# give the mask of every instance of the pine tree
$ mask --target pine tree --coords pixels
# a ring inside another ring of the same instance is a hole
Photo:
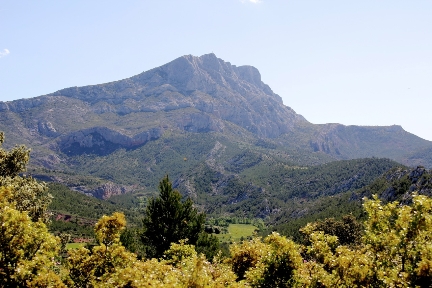
[[[145,216],[143,220],[143,226],[144,230],[141,236],[143,243],[148,247],[147,254],[148,257],[154,257],[158,258],[162,256],[165,251],[169,249],[171,243],[177,243],[181,240],[186,239],[188,244],[192,245],[196,245],[200,233],[204,230],[205,217],[205,213],[199,213],[197,209],[193,207],[193,201],[189,198],[183,202],[181,200],[181,195],[177,190],[173,190],[172,184],[169,180],[168,175],[160,181],[159,186],[160,196],[150,200],[145,212]]]

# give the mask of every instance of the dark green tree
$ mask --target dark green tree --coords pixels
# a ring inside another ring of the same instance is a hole
[[[159,186],[160,195],[156,198],[152,198],[147,206],[143,223],[143,231],[141,237],[142,243],[148,247],[146,253],[148,257],[160,258],[166,250],[170,248],[170,243],[177,243],[183,239],[187,239],[187,243],[195,246],[199,238],[200,233],[203,232],[205,220],[205,213],[200,213],[193,205],[193,201],[189,198],[183,202],[181,200],[181,195],[177,190],[173,190],[172,184],[169,180],[168,175],[160,181]]]
[[[138,259],[140,260],[144,258],[146,253],[145,250],[146,250],[146,246],[144,246],[141,240],[141,231],[142,230],[137,227],[128,227],[130,228],[125,228],[122,232],[120,236],[120,241],[121,243],[127,250],[136,254]]]
[[[200,254],[201,253],[205,255],[208,260],[212,261],[213,259],[218,253],[221,249],[219,239],[215,236],[211,234],[205,232],[201,232],[195,246],[196,252]]]

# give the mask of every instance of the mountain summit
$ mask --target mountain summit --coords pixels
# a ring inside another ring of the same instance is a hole
[[[79,99],[92,105],[95,113],[101,113],[111,112],[122,115],[133,113],[180,111],[188,108],[191,113],[179,113],[174,122],[179,128],[189,131],[223,131],[224,125],[223,121],[229,121],[261,137],[267,137],[274,138],[291,130],[299,123],[306,123],[305,119],[290,108],[283,105],[281,97],[274,93],[269,86],[263,83],[259,71],[251,66],[235,66],[218,58],[213,54],[208,54],[198,57],[189,55],[178,58],[167,64],[130,78],[105,84],[82,87],[74,87],[61,90],[49,95],[56,96],[64,96]]]

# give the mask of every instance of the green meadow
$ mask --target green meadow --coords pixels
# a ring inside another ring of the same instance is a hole
[[[250,236],[252,236],[254,232],[254,231],[258,228],[253,225],[249,224],[230,224],[228,227],[228,233],[226,234],[218,234],[217,236],[221,242],[228,242],[226,243],[235,242],[240,242],[241,238],[245,239]]]

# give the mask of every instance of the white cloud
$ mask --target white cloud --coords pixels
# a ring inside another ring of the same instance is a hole
[[[10,51],[7,49],[2,49],[4,50],[0,51],[0,58],[7,56],[9,53],[10,55]]]

